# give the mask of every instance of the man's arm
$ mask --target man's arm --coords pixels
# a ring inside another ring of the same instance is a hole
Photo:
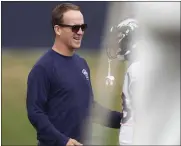
[[[119,112],[115,111],[112,111],[102,106],[98,103],[95,101],[93,101],[93,109],[92,107],[93,111],[93,122],[103,125],[107,127],[119,129],[120,127],[120,123],[123,116],[123,114]],[[83,59],[88,70],[90,81],[91,91],[92,89],[91,94],[91,96],[94,98],[91,82],[90,71],[90,69],[85,59]],[[106,118],[105,120],[105,117],[108,117],[108,119]]]
[[[93,121],[96,123],[103,125],[107,127],[119,129],[120,127],[120,123],[123,116],[123,114],[119,112],[115,111],[113,111],[102,106],[98,103],[95,100],[93,103]],[[104,118],[107,117],[109,118]]]
[[[50,87],[50,83],[46,72],[44,68],[40,66],[35,66],[30,73],[28,77],[27,92],[27,98],[26,102],[27,108],[28,117],[31,123],[35,128],[37,131],[39,141],[40,140],[47,145],[51,146],[60,145],[66,145],[69,139],[69,138],[64,135],[57,130],[52,124],[49,120],[47,115],[46,114],[45,106],[47,101],[48,94]]]

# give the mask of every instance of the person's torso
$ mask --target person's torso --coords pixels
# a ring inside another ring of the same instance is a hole
[[[73,55],[72,57],[66,57],[59,54],[51,50],[45,55],[51,58],[49,63],[47,65],[47,70],[50,82],[50,88],[48,94],[48,99],[46,107],[46,111],[49,119],[52,124],[61,132],[68,136],[78,139],[80,138],[81,129],[84,125],[87,117],[88,117],[91,103],[92,103],[92,86],[91,88],[89,69],[84,60],[77,55]]]

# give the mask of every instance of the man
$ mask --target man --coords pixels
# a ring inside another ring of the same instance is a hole
[[[27,94],[27,107],[28,117],[31,123],[35,128],[37,132],[37,138],[39,141],[39,145],[43,146],[78,145],[84,144],[84,139],[85,129],[84,129],[87,119],[91,117],[90,112],[91,106],[104,113],[110,114],[110,122],[107,123],[98,118],[98,122],[106,126],[113,128],[119,128],[119,124],[122,117],[122,114],[118,112],[105,109],[98,104],[94,102],[90,77],[90,71],[87,62],[82,58],[78,56],[75,52],[81,45],[81,41],[87,26],[84,22],[84,19],[79,7],[73,4],[65,3],[55,7],[52,12],[52,26],[55,33],[55,41],[53,47],[38,60],[28,75]]]
[[[136,40],[135,37],[134,37],[138,29],[138,24],[136,20],[132,19],[126,19],[120,23],[116,26],[112,27],[110,31],[111,41],[115,41],[116,39],[117,48],[109,46],[107,51],[109,59],[114,59],[118,58],[120,60],[124,61],[128,61],[128,68],[125,75],[122,93],[121,95],[122,99],[122,109],[123,117],[121,121],[121,126],[119,136],[119,141],[120,145],[131,145],[133,140],[133,126],[135,118],[134,111],[135,113],[133,98],[133,92],[134,92],[133,88],[138,80],[139,71],[140,63],[137,59],[138,59],[137,53],[137,46],[138,37]]]

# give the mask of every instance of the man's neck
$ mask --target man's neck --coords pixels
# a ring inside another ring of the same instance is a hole
[[[52,48],[53,50],[60,54],[64,56],[72,56],[73,55],[75,51],[73,49],[69,49],[68,46],[67,46],[60,42],[56,40],[55,40],[54,44]]]

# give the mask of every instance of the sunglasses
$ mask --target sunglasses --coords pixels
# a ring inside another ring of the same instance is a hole
[[[58,24],[59,26],[64,27],[69,27],[73,30],[71,31],[77,33],[80,29],[80,27],[82,31],[85,31],[87,28],[87,24],[77,25],[72,25],[62,24]]]

